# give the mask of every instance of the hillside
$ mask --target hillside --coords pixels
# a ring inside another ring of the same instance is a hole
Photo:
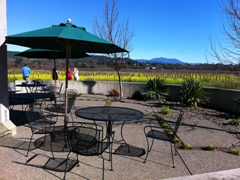
[[[207,70],[222,71],[240,71],[240,65],[233,65],[211,64],[193,64],[185,63],[177,59],[171,58],[166,58],[160,57],[162,58],[154,58],[150,60],[142,59],[133,60],[133,59],[126,58],[120,61],[123,63],[123,69],[142,70],[146,69],[150,69],[153,67],[158,70],[199,70],[203,71]],[[7,55],[8,57],[8,68],[21,68],[26,62],[31,68],[46,69],[51,69],[54,63],[53,59],[34,59],[16,56],[14,55],[20,52],[12,51],[8,51]],[[70,59],[69,66],[71,68],[78,67],[76,68],[93,69],[113,69],[113,67],[109,57],[105,56],[92,56],[84,58],[76,59]],[[61,69],[65,69],[65,59],[57,59],[56,62],[57,68]]]
[[[174,58],[167,58],[161,57],[159,58],[154,58],[149,60],[143,59],[135,59],[135,61],[142,63],[155,63],[170,64],[187,64],[185,63],[184,62]]]

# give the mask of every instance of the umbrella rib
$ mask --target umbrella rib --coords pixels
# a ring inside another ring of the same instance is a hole
[[[60,44],[64,47],[66,48],[66,44],[62,43],[62,42],[55,38],[53,38],[53,42],[54,41]]]
[[[33,49],[37,48],[48,41],[48,40],[52,38],[45,38],[47,39],[43,39],[45,40],[43,41],[39,44],[37,46],[33,47]]]

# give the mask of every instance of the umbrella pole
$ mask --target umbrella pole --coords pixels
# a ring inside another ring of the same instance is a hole
[[[56,73],[55,76],[54,75],[55,79],[54,77],[55,85],[55,97],[57,97],[56,87]],[[55,59],[54,57],[54,66],[56,69],[56,64]],[[57,72],[53,72],[55,73]]]
[[[66,48],[66,72],[65,87],[65,115],[67,115],[68,105],[68,74],[69,64],[70,50],[70,46],[67,45]]]

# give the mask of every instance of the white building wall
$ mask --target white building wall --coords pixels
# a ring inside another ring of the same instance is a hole
[[[5,37],[7,32],[6,17],[6,0],[0,0],[0,77],[1,75],[0,82],[0,104],[2,104],[7,107],[8,107],[8,86],[7,71],[8,73],[7,64],[7,49],[5,43],[4,45]]]

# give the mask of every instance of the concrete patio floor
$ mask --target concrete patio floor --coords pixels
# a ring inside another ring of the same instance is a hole
[[[146,149],[147,145],[143,129],[152,117],[145,117],[138,121],[134,121],[125,124],[123,132],[126,141],[131,145],[133,152],[127,155],[123,150],[122,153],[113,155],[113,171],[109,171],[110,166],[108,161],[105,162],[105,179],[133,180],[131,179],[146,180],[173,178],[187,179],[188,178],[197,179],[196,175],[218,171],[225,172],[222,176],[215,176],[221,179],[225,176],[229,177],[233,176],[232,179],[240,179],[240,170],[236,173],[232,171],[223,171],[240,168],[240,160],[240,156],[233,155],[220,151],[186,150],[178,150],[186,165],[194,176],[190,176],[189,172],[179,157],[175,155],[175,160],[176,168],[172,168],[172,163],[169,143],[161,142],[156,141],[146,163],[143,163],[145,155],[140,156],[142,152]],[[49,180],[56,179],[63,179],[64,172],[58,172],[46,170],[42,168],[49,158],[51,158],[51,153],[38,148],[31,150],[28,157],[25,157],[26,152],[26,146],[14,149],[16,145],[22,142],[28,142],[31,135],[31,131],[26,124],[19,124],[17,127],[17,135],[13,136],[9,135],[0,138],[0,179],[8,180],[43,179]],[[197,117],[192,119],[183,118],[183,123],[179,129],[178,135],[183,142],[201,146],[212,144],[219,145],[226,147],[240,140],[222,130],[214,124],[208,121],[198,121]],[[102,160],[97,157],[88,157],[80,156],[80,167],[74,167],[71,171],[67,173],[66,179],[101,179],[102,173]],[[86,96],[79,97],[76,103],[77,108],[93,106],[105,106],[104,96]],[[127,107],[139,110],[145,113],[146,109],[144,105],[135,103],[113,102],[111,106],[123,107]],[[120,124],[114,124],[113,129],[116,133],[115,137],[118,138],[120,135]],[[60,158],[66,158],[68,152],[54,152],[55,157]],[[25,161],[37,154],[27,165]],[[118,148],[120,144],[114,144],[114,151]],[[34,136],[35,141],[41,136]],[[201,178],[207,180],[207,175]],[[76,121],[83,121],[77,117]],[[174,112],[177,118],[178,112]]]

